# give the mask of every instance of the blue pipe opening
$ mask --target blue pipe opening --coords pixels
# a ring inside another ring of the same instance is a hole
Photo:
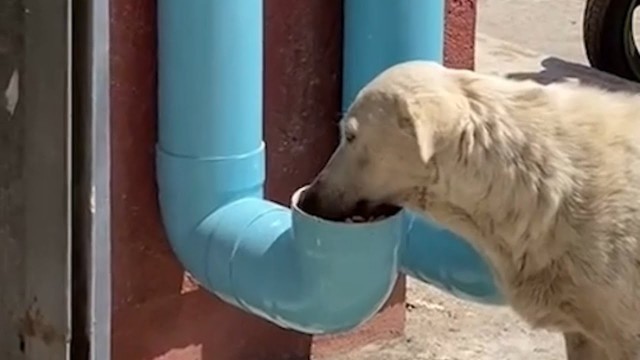
[[[159,135],[157,147],[157,175],[161,213],[169,241],[180,262],[206,288],[227,302],[284,327],[311,334],[338,332],[353,328],[375,315],[389,295],[400,270],[453,292],[486,302],[497,292],[490,289],[490,273],[476,254],[464,242],[445,236],[419,218],[402,213],[378,222],[355,225],[325,221],[308,215],[294,206],[291,210],[263,199],[265,172],[265,146],[262,138],[263,0],[158,0],[159,70]],[[355,89],[386,66],[410,56],[428,57],[441,52],[443,0],[418,1],[400,0],[345,0],[345,74],[360,74],[345,80],[345,89]],[[372,42],[361,42],[368,36],[385,36],[385,45],[376,50]],[[380,61],[369,66],[371,54],[383,54]],[[363,66],[360,72],[353,71],[359,63]],[[291,200],[295,206],[299,191]],[[411,12],[423,12],[422,17]]]

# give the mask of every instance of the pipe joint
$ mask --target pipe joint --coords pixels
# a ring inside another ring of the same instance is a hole
[[[177,221],[188,220],[190,215],[180,217],[180,213],[190,212],[204,200],[192,199],[193,203],[181,202],[186,207],[173,214],[163,213],[171,244],[179,259],[203,286],[227,302],[284,327],[312,334],[322,334],[349,330],[366,321],[377,313],[391,292],[399,271],[400,247],[404,232],[403,213],[378,222],[359,225],[326,221],[306,214],[294,205],[302,189],[293,196],[293,210],[255,196],[242,197],[217,208],[192,228]],[[169,187],[166,183],[161,186],[163,210],[171,211],[177,208],[177,203],[185,194],[185,189],[168,192]],[[171,171],[165,155],[159,155],[159,169]],[[181,195],[174,199],[168,194]]]
[[[265,178],[265,148],[263,142],[257,149],[251,152],[235,156],[221,157],[193,157],[179,156],[166,152],[159,144],[156,150],[157,156],[156,165],[161,213],[169,241],[182,264],[200,281],[206,273],[204,266],[205,262],[203,248],[208,241],[206,221],[217,209],[236,200],[246,198],[262,198]]]

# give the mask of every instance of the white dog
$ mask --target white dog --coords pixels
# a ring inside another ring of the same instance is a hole
[[[564,335],[569,360],[640,360],[640,97],[566,84],[542,85],[447,68],[430,62],[413,61],[390,67],[363,88],[341,122],[342,141],[331,159],[309,188],[301,205],[312,213],[331,219],[345,218],[364,205],[389,204],[406,207],[431,217],[465,238],[486,257],[493,267],[498,282],[513,309],[533,326],[561,331]]]

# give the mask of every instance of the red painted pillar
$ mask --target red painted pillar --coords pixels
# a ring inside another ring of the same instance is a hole
[[[445,41],[444,61],[446,65],[451,67],[473,69],[475,60],[474,56],[475,42],[476,13],[477,9],[477,0],[448,0],[446,6]]]
[[[113,275],[112,358],[119,360],[162,359],[217,360],[250,360],[294,358],[307,358],[312,354],[325,354],[352,348],[357,345],[401,335],[404,327],[404,278],[400,279],[387,306],[375,319],[351,334],[315,338],[282,329],[227,305],[188,280],[168,246],[159,216],[155,183],[156,99],[156,0],[111,0],[111,85],[112,167],[111,171]],[[268,198],[286,204],[292,191],[309,181],[327,160],[336,143],[340,104],[342,11],[341,0],[265,0],[266,27],[265,32],[265,134],[268,147]],[[475,14],[475,1],[451,0],[448,7],[446,47],[446,63],[451,66],[472,67]]]

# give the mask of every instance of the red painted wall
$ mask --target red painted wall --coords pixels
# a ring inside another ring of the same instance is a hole
[[[322,354],[348,349],[358,344],[399,336],[404,328],[404,278],[400,279],[388,305],[378,317],[352,334],[315,338],[284,330],[233,308],[200,289],[187,279],[168,246],[160,221],[156,196],[154,147],[156,138],[156,47],[155,0],[111,0],[111,67],[112,175],[113,315],[112,359],[121,360],[161,359],[248,360],[295,358],[306,359],[311,353]],[[270,199],[286,204],[292,191],[310,180],[325,162],[336,143],[336,125],[340,109],[341,0],[266,0],[265,134],[268,147],[268,174],[267,194]],[[452,0],[448,7],[446,57],[448,65],[470,67],[473,63],[473,35],[475,1]]]

